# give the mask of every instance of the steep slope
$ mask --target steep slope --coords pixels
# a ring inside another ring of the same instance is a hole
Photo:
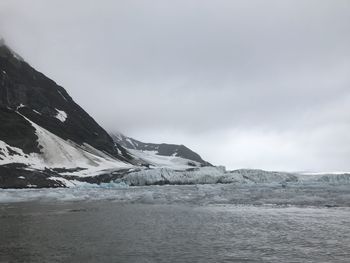
[[[85,143],[120,160],[127,161],[131,161],[131,158],[124,149],[114,142],[107,132],[101,127],[78,105],[73,100],[64,89],[58,85],[53,81],[34,69],[7,46],[3,44],[0,47],[0,118],[5,124],[0,133],[0,139],[12,146],[19,147],[25,152],[40,152],[36,140],[33,127],[14,113],[17,111],[38,125],[61,138],[75,143],[81,145]]]
[[[71,170],[70,174],[76,174],[81,176],[95,174],[107,169],[120,169],[131,168],[132,166],[113,157],[85,143],[81,145],[79,145],[71,141],[64,140],[26,118],[19,113],[16,113],[34,128],[38,146],[40,149],[40,153],[33,153],[25,154],[23,150],[19,148],[11,146],[0,140],[0,164],[20,163],[32,169],[43,170],[49,168],[60,168],[64,170],[72,169]]]
[[[181,169],[193,167],[206,166],[211,166],[211,164],[203,160],[200,155],[199,155],[185,146],[183,145],[169,144],[161,143],[163,144],[145,143],[126,136],[120,133],[112,133],[111,136],[115,142],[119,144],[128,149],[131,154],[136,157],[143,160],[147,163],[152,164],[159,167],[177,169]]]
[[[131,163],[135,161],[122,146],[114,142],[107,132],[77,104],[73,100],[64,89],[38,71],[34,69],[19,56],[0,41],[0,174],[0,188],[25,186],[50,187],[64,186],[60,180],[52,180],[53,176],[61,177],[66,175],[79,177],[94,176],[113,171],[127,169],[134,167]]]

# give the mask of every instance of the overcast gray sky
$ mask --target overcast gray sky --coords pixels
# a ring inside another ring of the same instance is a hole
[[[273,170],[304,171],[350,171],[350,1],[346,0],[274,0],[241,0],[147,0],[101,0],[97,1],[79,0],[0,0],[0,34],[5,37],[7,43],[36,68],[67,89],[74,99],[109,131],[118,130],[128,135],[147,142],[165,142],[186,144],[212,163],[225,165],[229,168],[259,168]]]

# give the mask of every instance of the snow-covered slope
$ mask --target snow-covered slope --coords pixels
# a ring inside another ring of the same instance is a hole
[[[126,136],[118,132],[116,132],[111,134],[111,136],[115,142],[124,147],[127,148],[129,155],[133,157],[133,159],[137,160],[138,164],[146,166],[152,168],[163,168],[177,170],[184,170],[196,167],[211,167],[212,165],[202,159],[199,155],[183,145],[167,144],[163,144],[145,143]]]
[[[180,169],[186,169],[192,167],[211,166],[210,163],[203,160],[200,155],[183,145],[169,144],[162,143],[162,144],[149,143],[145,143],[126,136],[118,132],[116,132],[111,134],[111,136],[115,142],[124,147],[127,148],[130,153],[139,160],[144,161],[152,166],[163,168]]]
[[[140,161],[140,163],[143,163],[152,168],[165,168],[177,170],[184,170],[195,167],[201,167],[201,163],[175,156],[166,156],[158,155],[156,151],[146,151],[129,149],[128,151],[135,159]]]
[[[87,144],[79,145],[71,141],[66,141],[43,128],[23,116],[22,117],[34,127],[36,136],[39,137],[37,141],[40,149],[40,153],[32,153],[26,154],[19,148],[13,147],[2,141],[0,141],[0,165],[12,163],[23,164],[27,166],[26,169],[36,169],[41,170],[51,168],[73,169],[69,174],[80,176],[91,176],[111,169],[116,170],[121,169],[132,168],[132,165],[121,161],[110,155],[94,148]]]

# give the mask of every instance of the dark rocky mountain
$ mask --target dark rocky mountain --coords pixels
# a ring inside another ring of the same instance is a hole
[[[3,43],[0,43],[0,120],[1,124],[0,135],[0,139],[10,145],[21,149],[26,153],[40,152],[34,127],[24,117],[63,139],[71,141],[79,145],[86,143],[99,150],[123,161],[133,161],[124,148],[114,142],[107,132],[77,104],[73,100],[66,91],[66,90],[44,75],[34,69],[19,56]]]
[[[163,143],[159,144],[151,143],[145,143],[126,136],[120,133],[112,133],[111,136],[115,142],[128,149],[131,149],[143,151],[154,151],[157,155],[164,156],[170,156],[179,157],[200,163],[203,166],[211,166],[210,163],[202,159],[200,155],[183,145],[169,144]]]

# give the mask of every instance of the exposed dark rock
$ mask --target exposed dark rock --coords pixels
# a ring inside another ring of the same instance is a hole
[[[21,116],[14,111],[4,107],[0,107],[0,121],[1,125],[0,132],[0,139],[8,144],[8,145],[22,149],[24,153],[29,153],[34,152],[39,153],[40,151],[37,141],[38,138],[35,133],[35,130],[31,124]]]
[[[116,180],[121,179],[126,175],[131,172],[129,169],[121,169],[123,170],[111,171],[107,171],[104,173],[94,176],[81,177],[75,176],[64,176],[64,178],[70,180],[74,180],[82,182],[84,182],[92,184],[97,184],[99,185],[103,183],[110,183],[115,181]]]
[[[71,169],[65,168],[54,168],[49,170],[51,170],[58,173],[71,173],[84,170],[86,169],[84,168],[76,167],[78,168],[69,168]]]
[[[49,188],[66,187],[64,184],[57,180],[49,179],[53,176],[58,176],[58,174],[49,171],[30,170],[26,170],[24,166],[21,164],[12,163],[12,164],[0,166],[0,188]]]

